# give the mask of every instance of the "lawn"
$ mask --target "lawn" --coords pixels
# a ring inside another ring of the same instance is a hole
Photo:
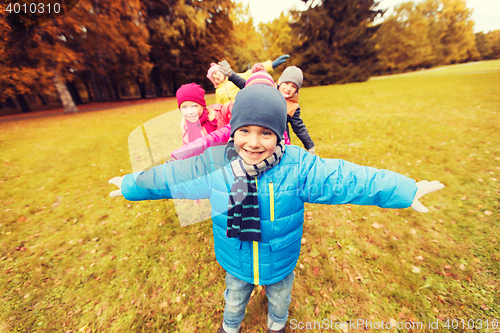
[[[352,325],[341,327],[340,322],[371,323],[373,332],[383,322],[418,331],[429,331],[429,323],[438,323],[438,332],[483,327],[477,331],[493,332],[500,328],[500,288],[500,185],[500,60],[450,66],[438,70],[377,78],[361,83],[304,88],[300,92],[301,114],[321,157],[343,159],[359,164],[392,170],[418,180],[439,180],[447,187],[420,200],[431,212],[423,214],[410,209],[394,210],[350,205],[330,206],[307,204],[301,255],[297,266],[289,318],[292,327],[312,327],[315,322],[334,326],[334,330],[311,329],[307,332],[352,331]],[[222,321],[224,272],[215,259],[210,220],[184,227],[180,226],[171,200],[135,202],[107,196],[115,187],[107,183],[108,179],[132,172],[128,149],[128,136],[137,126],[176,108],[175,101],[146,104],[108,110],[0,123],[0,332],[215,332]],[[242,332],[266,332],[266,296],[262,287],[258,286],[250,301]],[[300,145],[300,141],[292,134],[292,143]]]

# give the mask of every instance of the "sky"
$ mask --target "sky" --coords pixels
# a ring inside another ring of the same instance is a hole
[[[245,5],[249,4],[251,15],[257,23],[262,22],[266,23],[273,20],[278,17],[282,11],[286,12],[294,7],[299,10],[304,10],[309,7],[300,0],[235,0],[235,2],[240,2]],[[466,0],[467,7],[473,10],[472,19],[475,23],[474,32],[486,32],[500,29],[500,0]],[[389,9],[388,12],[396,5],[407,1],[403,0],[381,0],[378,8],[385,9]],[[312,0],[317,3],[319,0]],[[413,2],[420,2],[419,0]]]

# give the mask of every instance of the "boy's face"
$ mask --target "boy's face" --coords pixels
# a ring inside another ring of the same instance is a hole
[[[215,71],[212,76],[213,80],[214,80],[215,86],[217,86],[222,83],[223,83],[225,79],[225,75],[223,73],[219,71]]]
[[[297,92],[298,88],[296,84],[291,82],[282,82],[279,87],[279,91],[281,92],[285,99],[287,99],[291,97]]]
[[[202,114],[203,112],[203,106],[198,103],[190,101],[186,101],[182,102],[179,108],[182,113],[183,117],[187,120],[186,121],[192,122],[196,122]]]
[[[251,126],[244,126],[235,131],[234,136],[234,141],[235,147],[238,153],[247,164],[251,165],[255,165],[268,158],[274,153],[277,143],[277,137],[272,130],[259,126],[249,125]]]

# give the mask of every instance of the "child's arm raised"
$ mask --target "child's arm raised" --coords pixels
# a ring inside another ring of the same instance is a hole
[[[303,189],[301,194],[304,201],[312,203],[329,204],[343,204],[374,205],[384,208],[405,208],[410,207],[419,212],[429,211],[417,200],[424,195],[440,189],[445,186],[437,181],[430,182],[424,181],[415,184],[414,180],[392,171],[375,169],[371,167],[362,166],[342,160],[330,159],[323,159],[307,154],[303,154],[302,165],[305,167]]]
[[[211,189],[210,176],[210,172],[214,171],[208,162],[211,153],[207,150],[204,154],[180,161],[174,161],[157,166],[145,171],[129,174],[123,177],[114,177],[108,182],[121,188],[110,193],[111,198],[122,195],[128,200],[133,201],[167,199],[201,199],[208,198]]]

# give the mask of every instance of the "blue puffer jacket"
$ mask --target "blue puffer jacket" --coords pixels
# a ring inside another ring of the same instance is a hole
[[[413,180],[394,172],[365,167],[341,160],[319,158],[296,146],[287,146],[282,159],[279,164],[259,176],[257,180],[261,222],[261,242],[243,242],[236,238],[226,238],[227,212],[230,188],[234,180],[232,171],[224,152],[225,146],[208,148],[202,155],[157,166],[146,172],[131,174],[124,177],[121,190],[127,200],[150,200],[167,198],[190,199],[209,198],[212,206],[212,216],[216,258],[220,265],[228,272],[234,276],[250,283],[264,285],[276,283],[292,272],[296,265],[300,253],[304,216],[304,203],[375,205],[386,208],[405,208],[411,205],[417,188]]]

